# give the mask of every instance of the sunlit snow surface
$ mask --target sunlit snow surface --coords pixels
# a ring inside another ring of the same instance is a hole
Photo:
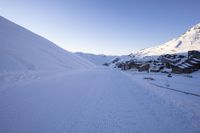
[[[200,77],[198,72],[194,74],[192,78],[188,76],[180,75],[174,75],[170,78],[163,74],[152,74],[132,72],[123,72],[118,70],[104,67],[98,67],[92,63],[60,48],[47,40],[36,35],[0,17],[0,73],[0,133],[196,133],[200,132],[200,97],[177,92],[155,86],[158,85],[185,91],[189,91],[193,93],[199,93],[199,85]],[[152,81],[146,80],[153,77]]]

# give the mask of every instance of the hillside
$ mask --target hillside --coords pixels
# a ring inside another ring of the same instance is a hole
[[[30,31],[2,17],[0,17],[0,61],[1,63],[0,68],[0,72],[8,72],[31,71],[36,71],[41,70],[39,71],[60,70],[75,69],[84,68],[89,68],[94,66],[94,64],[78,56],[59,47],[53,43],[46,39],[42,37],[37,35]]]

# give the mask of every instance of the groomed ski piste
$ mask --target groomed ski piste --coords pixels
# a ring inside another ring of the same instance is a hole
[[[199,72],[192,74],[192,78],[182,75],[174,75],[170,78],[163,74],[155,74],[131,72],[124,72],[119,70],[106,67],[97,66],[90,62],[82,58],[60,48],[56,46],[51,42],[34,34],[27,30],[1,17],[0,22],[0,55],[1,68],[0,71],[0,132],[3,133],[115,133],[196,133],[200,132],[200,97],[177,92],[159,87],[163,86],[193,93],[199,94],[200,79]]]

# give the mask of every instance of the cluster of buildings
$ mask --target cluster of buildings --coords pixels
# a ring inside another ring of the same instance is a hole
[[[169,55],[171,54],[162,55],[157,58],[154,60],[143,61],[135,59],[123,62],[117,62],[115,66],[123,70],[136,69],[139,71],[155,72],[172,73],[178,73],[176,74],[185,73],[191,73],[200,69],[200,52],[198,51],[190,51],[186,54],[177,54]]]

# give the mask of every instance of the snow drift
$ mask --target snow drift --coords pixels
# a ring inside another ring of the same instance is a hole
[[[102,55],[90,54],[91,53],[76,52],[75,54],[88,60],[93,63],[97,65],[104,65],[106,63],[110,62],[118,56],[103,55],[102,53]]]
[[[94,64],[78,56],[59,47],[50,41],[38,35],[37,35],[30,31],[0,16],[0,61],[1,63],[0,68],[0,72],[10,72],[29,71],[33,71],[38,70],[42,71],[66,69],[70,69],[89,68],[94,66]]]

